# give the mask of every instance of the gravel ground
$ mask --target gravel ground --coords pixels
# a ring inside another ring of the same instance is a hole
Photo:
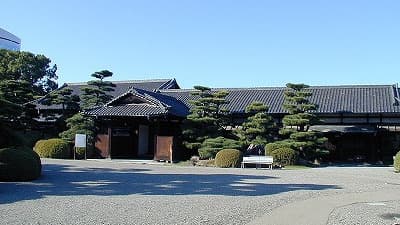
[[[391,168],[371,168],[363,167],[357,168],[335,167],[299,170],[279,170],[229,169],[186,167],[155,165],[143,165],[114,161],[86,161],[52,160],[45,159],[43,163],[43,176],[34,182],[18,183],[0,183],[0,224],[168,224],[244,224],[271,211],[276,207],[293,202],[323,196],[382,190],[400,185],[399,175],[393,173]],[[381,207],[382,213],[373,210],[375,206],[363,204],[337,208],[331,215],[329,224],[369,224],[356,222],[362,217],[354,217],[352,212],[362,215],[365,207],[375,213],[377,218],[387,222],[382,216],[386,211]],[[386,206],[399,210],[399,202],[389,202]]]
[[[330,225],[342,224],[357,225],[381,225],[396,224],[400,224],[400,201],[390,201],[388,202],[366,202],[353,204],[341,207],[334,210],[331,214],[329,220],[327,224]]]

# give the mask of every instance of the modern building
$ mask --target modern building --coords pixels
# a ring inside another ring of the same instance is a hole
[[[189,113],[191,106],[190,101],[197,97],[192,94],[193,89],[180,89],[175,79],[167,80],[157,88],[146,88],[131,84],[127,84],[116,89],[114,93],[115,98],[105,105],[93,108],[84,112],[88,116],[94,117],[100,128],[97,137],[96,146],[103,157],[118,158],[153,158],[157,160],[173,160],[187,157],[187,150],[183,149],[181,143],[181,124]],[[364,160],[363,161],[375,162],[379,161],[390,162],[400,146],[400,101],[399,88],[395,85],[351,85],[347,86],[316,86],[309,89],[313,94],[309,101],[319,106],[315,113],[321,120],[320,124],[311,127],[311,129],[322,131],[329,140],[330,145],[334,146],[330,156],[330,161]],[[277,124],[281,125],[283,116],[288,113],[282,108],[284,97],[285,87],[256,87],[254,88],[225,88],[230,94],[226,97],[229,102],[225,107],[229,110],[230,118],[233,126],[241,124],[246,119],[245,107],[254,101],[260,101],[269,106],[269,112]],[[45,110],[45,106],[37,105],[40,110]],[[211,89],[215,91],[222,89]]]
[[[0,28],[0,49],[4,49],[16,51],[19,51],[21,46],[21,39],[5,30]]]

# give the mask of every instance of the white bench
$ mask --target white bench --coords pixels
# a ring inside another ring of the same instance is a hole
[[[247,157],[243,157],[243,161],[241,163],[241,168],[245,168],[245,164],[256,164],[256,168],[259,168],[262,164],[267,165],[268,165],[271,170],[272,170],[273,158],[272,156],[249,156]]]

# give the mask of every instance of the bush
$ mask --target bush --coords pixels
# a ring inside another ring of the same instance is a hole
[[[297,156],[298,156],[295,150],[292,149],[287,147],[282,147],[272,151],[270,155],[273,156],[274,163],[275,163],[282,166],[289,165],[294,165],[297,160]]]
[[[284,148],[291,148],[291,144],[287,142],[283,141],[277,141],[279,142],[270,143],[265,146],[265,155],[272,156],[273,153],[272,152],[277,149]]]
[[[45,158],[52,158],[65,159],[70,157],[70,150],[68,142],[62,139],[54,138],[53,139],[43,140],[39,140],[35,145],[34,149],[38,154],[40,157]]]
[[[398,173],[400,172],[400,150],[396,155],[394,161],[394,168],[395,172],[399,172]]]
[[[215,138],[205,139],[198,151],[201,159],[208,159],[215,158],[216,155],[220,150],[225,149],[238,149],[242,148],[240,142],[235,140],[222,137],[219,137]]]
[[[242,155],[241,151],[234,149],[226,149],[219,151],[216,155],[215,161],[215,165],[218,167],[226,168],[231,167],[239,167],[242,160]]]
[[[40,159],[37,153],[29,149],[4,148],[0,150],[0,181],[27,181],[36,179],[40,177],[42,168]]]
[[[211,159],[215,158],[216,154],[221,150],[223,149],[221,148],[202,148],[198,150],[199,155],[200,159]]]

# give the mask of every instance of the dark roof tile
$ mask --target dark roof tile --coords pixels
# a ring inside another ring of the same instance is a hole
[[[112,92],[108,93],[114,97],[116,97],[128,91],[132,87],[139,89],[151,91],[156,90],[163,89],[176,88],[180,88],[175,79],[154,79],[152,80],[140,80],[118,81],[112,81],[116,86]],[[73,94],[80,96],[82,93],[81,88],[87,86],[87,83],[68,83],[59,88],[69,88],[73,90]],[[44,105],[43,102],[44,98],[41,98],[31,102],[36,105],[36,108],[41,109],[61,109],[61,105]]]
[[[353,86],[319,86],[308,88],[313,94],[310,98],[311,102],[319,106],[317,113],[395,113],[400,112],[399,108],[396,104],[395,93],[397,89],[392,85],[355,85]],[[282,107],[284,100],[284,92],[285,88],[239,88],[213,89],[213,91],[224,90],[230,91],[226,99],[230,102],[225,106],[232,113],[244,113],[245,107],[254,101],[260,101],[269,106],[269,113],[287,113]],[[178,90],[160,90],[160,94],[167,95],[180,101],[190,108],[189,100],[196,98],[189,94],[195,90],[193,89],[182,89]]]

